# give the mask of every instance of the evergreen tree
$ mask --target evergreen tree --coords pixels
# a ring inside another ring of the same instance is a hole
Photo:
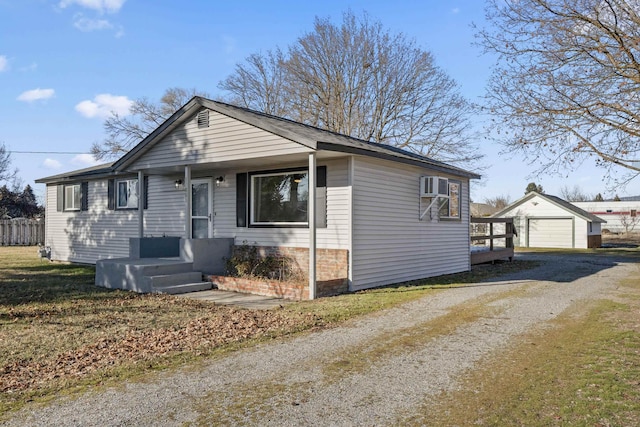
[[[603,196],[602,197],[601,193],[599,193],[595,196],[594,201],[599,202],[604,201]]]
[[[543,188],[542,186],[537,184],[534,182],[530,182],[527,186],[525,190],[525,194],[527,194],[533,191],[535,191],[539,193],[543,193]]]
[[[31,186],[27,185],[22,192],[17,198],[19,208],[20,208],[22,217],[31,218],[36,216],[41,213],[42,209],[38,204],[35,195]]]
[[[35,195],[31,186],[27,185],[22,192],[14,191],[5,186],[0,187],[0,218],[33,218],[43,213],[44,209],[38,205]]]

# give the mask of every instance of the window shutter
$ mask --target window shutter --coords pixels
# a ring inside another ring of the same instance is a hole
[[[56,203],[57,208],[57,212],[62,212],[64,209],[64,185],[57,185],[57,201],[56,199],[57,205]]]
[[[237,227],[247,227],[248,205],[248,173],[240,173],[236,175],[236,205]]]
[[[316,228],[327,228],[327,205],[326,192],[327,188],[326,177],[326,166],[317,166],[316,181]]]
[[[316,187],[326,187],[326,173],[327,169],[326,166],[319,166],[318,168],[317,166],[316,179]]]
[[[107,181],[108,197],[108,209],[111,210],[115,210],[115,180],[111,179]]]
[[[80,184],[81,196],[81,211],[88,211],[88,182],[83,182]]]
[[[145,175],[143,179],[144,196],[143,205],[143,209],[148,209],[148,205],[149,181],[149,176]]]

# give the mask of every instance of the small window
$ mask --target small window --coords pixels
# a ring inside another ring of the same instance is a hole
[[[460,206],[460,189],[461,185],[460,182],[449,180],[448,185],[448,197],[440,199],[439,214],[439,218],[447,218],[458,219],[461,217]]]
[[[632,217],[636,217],[637,215],[637,210],[633,209],[631,210],[630,211],[630,216]]]
[[[81,209],[81,188],[80,184],[76,184],[72,185],[64,185],[64,211],[76,211]]]
[[[138,179],[130,179],[128,180],[121,180],[117,181],[117,186],[116,207],[119,209],[134,209],[138,207]]]
[[[307,208],[308,204],[308,172],[304,170],[252,175],[250,183],[251,205],[250,215],[251,225],[298,225],[303,226],[308,224]]]

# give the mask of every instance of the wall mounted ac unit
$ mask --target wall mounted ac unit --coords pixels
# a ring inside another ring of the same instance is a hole
[[[443,197],[448,197],[448,179],[446,178],[435,176],[422,176],[420,179],[420,197],[434,197],[438,196]]]

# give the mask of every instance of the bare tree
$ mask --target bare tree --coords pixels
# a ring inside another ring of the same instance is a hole
[[[578,185],[574,185],[572,188],[566,185],[560,188],[560,194],[561,198],[567,201],[572,202],[582,202],[594,200],[594,196],[584,193],[582,189]]]
[[[510,197],[507,195],[499,195],[494,197],[488,198],[485,199],[485,203],[490,206],[496,209],[496,211],[502,210],[510,204]]]
[[[288,92],[284,76],[285,70],[283,65],[285,61],[281,51],[277,49],[269,52],[265,55],[259,54],[253,54],[248,57],[245,64],[236,64],[235,72],[220,83],[220,87],[228,91],[233,95],[228,99],[230,103],[266,113],[271,115],[283,117],[288,115],[291,107],[288,96],[283,95]]]
[[[11,153],[6,147],[4,143],[0,143],[0,182],[7,181],[11,181],[15,179],[17,174],[17,169],[12,169],[11,164],[12,160],[11,157]]]
[[[625,230],[625,234],[628,235],[633,231],[638,224],[640,224],[640,216],[634,215],[630,215],[632,214],[624,212],[619,215],[620,223]]]
[[[250,55],[245,64],[236,65],[236,71],[218,86],[229,93],[232,101],[242,106],[282,116],[314,126],[365,140],[396,146],[440,160],[478,168],[477,160],[482,157],[472,142],[473,136],[469,132],[472,107],[459,93],[457,83],[436,65],[432,54],[423,50],[402,34],[393,34],[383,28],[382,23],[371,21],[367,15],[356,17],[352,12],[345,12],[341,25],[334,25],[327,19],[316,18],[312,31],[302,36],[284,54],[279,50],[263,55]]]
[[[513,152],[521,152],[533,160],[539,159],[542,166],[539,171],[561,172],[593,156],[610,177],[622,171],[626,182],[640,175],[640,59],[638,44],[640,37],[640,4],[634,0],[487,0],[486,15],[489,26],[477,32],[480,43],[488,52],[497,54],[499,59],[488,85],[487,106],[502,132],[498,138]]]
[[[104,128],[107,135],[106,139],[100,143],[94,143],[90,150],[96,159],[113,159],[125,153],[160,125],[191,98],[197,95],[208,97],[206,93],[194,89],[170,88],[165,91],[159,102],[154,102],[146,98],[141,98],[134,101],[130,109],[130,115],[122,116],[114,112],[104,121]]]

